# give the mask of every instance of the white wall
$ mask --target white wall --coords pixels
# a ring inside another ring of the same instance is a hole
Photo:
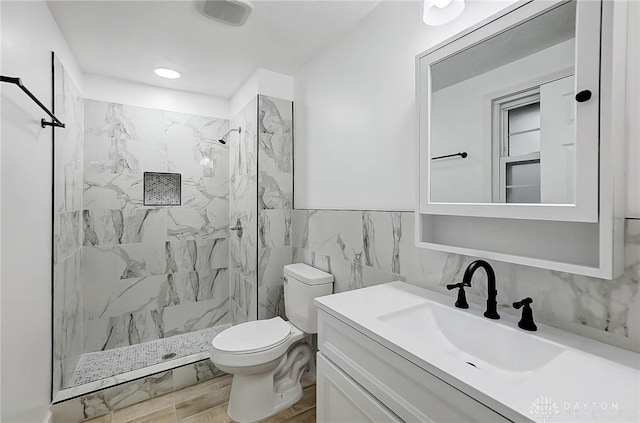
[[[242,85],[230,100],[230,116],[234,117],[240,113],[249,102],[258,94],[288,100],[294,100],[293,91],[294,84],[293,77],[266,69],[258,68],[252,74]]]
[[[628,119],[627,138],[628,142],[627,159],[627,217],[640,218],[640,118],[640,64],[640,1],[629,1],[629,36],[627,49],[628,53],[627,72],[627,113]]]
[[[466,9],[458,19],[442,27],[428,27],[422,21],[422,2],[383,2],[351,31],[316,57],[295,75],[295,208],[398,210],[413,210],[415,206],[415,192],[417,140],[417,123],[415,95],[415,56],[422,52],[512,3],[507,1],[468,1]]]
[[[417,133],[415,98],[415,55],[431,47],[512,3],[506,1],[468,1],[466,9],[460,18],[442,27],[428,27],[421,22],[422,2],[383,2],[349,33],[321,53],[295,75],[295,208],[350,209],[413,210],[415,206],[415,188]],[[640,113],[640,57],[640,2],[630,0],[629,69],[628,77],[629,109],[627,184],[627,216],[640,218],[640,122],[637,118]]]
[[[98,75],[85,74],[83,78],[84,88],[83,93],[85,98],[96,100],[169,111],[191,114],[208,117],[215,117],[229,120],[229,100],[219,97],[140,84],[120,79]]]
[[[46,115],[15,86],[2,84],[1,88],[1,194],[0,219],[1,241],[0,261],[1,329],[1,358],[0,367],[2,394],[1,400],[2,408],[0,420],[4,422],[42,422],[48,417],[51,382],[51,206],[52,202],[51,183],[52,161],[51,128],[41,129],[38,121]],[[51,50],[55,51],[78,87],[82,88],[79,67],[44,2],[0,2],[1,18],[1,57],[0,72],[4,75],[21,77],[25,85],[46,105],[51,105]]]

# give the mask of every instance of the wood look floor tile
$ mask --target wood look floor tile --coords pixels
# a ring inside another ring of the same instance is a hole
[[[175,408],[171,406],[147,415],[131,420],[125,423],[177,423]]]
[[[110,413],[105,415],[86,420],[82,420],[84,421],[81,423],[112,423],[112,414]]]
[[[217,378],[213,379],[190,386],[177,391],[172,392],[165,395],[166,400],[168,403],[175,404],[197,397],[204,395],[217,389],[221,385]]]
[[[222,387],[223,386],[231,385],[233,377],[233,375],[229,374],[227,374],[213,379],[216,383],[217,385]]]
[[[303,395],[300,401],[293,405],[292,407],[296,414],[300,413],[309,409],[316,406],[316,386],[314,385],[310,386],[303,390]]]
[[[174,404],[166,400],[166,395],[156,397],[134,404],[113,412],[111,423],[125,423],[135,419],[143,417],[164,409]]]
[[[227,413],[227,409],[228,403],[224,403],[208,409],[196,414],[187,417],[183,419],[178,419],[178,423],[232,423],[232,420],[228,417]]]
[[[260,423],[281,423],[293,417],[306,411],[315,406],[316,402],[315,386],[312,386],[303,390],[303,397],[295,404],[268,418]]]
[[[211,392],[204,395],[181,402],[175,405],[177,417],[181,419],[194,415],[223,403],[228,402],[231,386],[229,385],[219,387],[212,387]]]
[[[314,407],[300,414],[298,414],[284,421],[283,423],[316,423],[316,408]]]

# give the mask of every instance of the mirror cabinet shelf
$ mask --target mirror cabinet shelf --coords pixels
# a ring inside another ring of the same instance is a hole
[[[416,61],[416,82],[419,117],[418,194],[416,210],[416,242],[420,247],[609,279],[619,276],[623,271],[624,191],[624,137],[627,7],[626,2],[573,0],[533,0],[517,2],[486,20],[417,56]]]

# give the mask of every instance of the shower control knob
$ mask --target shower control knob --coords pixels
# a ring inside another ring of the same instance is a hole
[[[243,234],[243,228],[240,219],[237,219],[235,226],[233,226],[229,227],[229,230],[234,231],[236,231],[238,237],[241,238]]]

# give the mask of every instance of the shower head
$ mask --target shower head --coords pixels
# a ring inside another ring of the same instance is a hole
[[[239,128],[233,128],[227,131],[218,141],[220,143],[224,145],[225,143],[226,145],[226,139],[229,134],[233,132],[239,132],[237,133],[241,134],[241,127],[237,127]]]

